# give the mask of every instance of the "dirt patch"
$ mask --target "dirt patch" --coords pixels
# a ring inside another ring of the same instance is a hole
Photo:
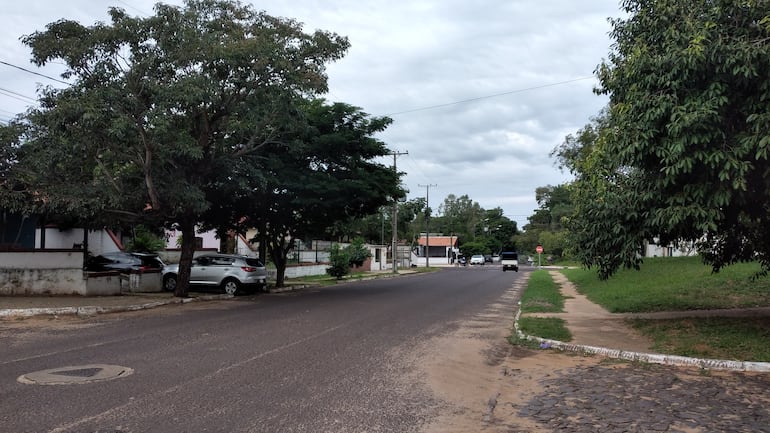
[[[696,433],[715,431],[766,431],[770,416],[767,404],[770,399],[770,378],[762,374],[715,372],[619,361],[606,358],[510,345],[506,339],[510,334],[520,292],[527,286],[526,278],[513,286],[502,302],[468,321],[457,324],[455,331],[429,341],[417,351],[419,371],[415,376],[430,391],[436,414],[420,431],[424,433],[456,433],[479,432],[502,433],[538,433],[565,431],[578,433],[644,431],[662,431]],[[566,296],[572,296],[567,305],[568,315],[564,317],[578,344],[639,349],[648,347],[646,342],[624,323],[625,318],[612,315],[589,302],[558,277]]]
[[[511,334],[514,316],[521,291],[527,284],[527,278],[522,278],[515,283],[501,301],[470,320],[459,323],[456,332],[433,339],[414,352],[418,354],[419,375],[435,399],[442,402],[433,421],[422,429],[423,433],[507,432],[516,431],[539,432],[537,424],[517,416],[512,409],[523,405],[535,396],[540,388],[539,381],[556,371],[583,365],[594,365],[598,359],[525,348],[511,345],[507,339]]]

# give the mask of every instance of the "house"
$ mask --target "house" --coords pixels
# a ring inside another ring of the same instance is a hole
[[[0,294],[8,295],[21,294],[52,294],[109,295],[121,293],[125,281],[116,273],[89,274],[83,271],[89,252],[95,254],[120,250],[122,246],[118,237],[113,232],[106,230],[91,230],[79,228],[62,228],[49,224],[41,226],[39,218],[3,212],[2,217],[2,226],[0,230],[3,241],[0,250]]]
[[[412,264],[417,266],[436,265],[443,265],[452,264],[459,253],[457,236],[452,235],[446,236],[442,234],[422,233],[417,240],[417,244],[412,250]]]
[[[698,250],[693,242],[682,242],[677,245],[670,244],[666,245],[661,245],[658,238],[654,238],[652,242],[645,241],[643,249],[644,257],[669,257],[694,256],[699,254]]]

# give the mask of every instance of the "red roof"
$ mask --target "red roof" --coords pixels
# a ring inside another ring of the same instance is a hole
[[[429,236],[428,240],[431,247],[438,246],[442,246],[447,247],[452,246],[456,246],[458,240],[457,236]],[[420,246],[424,246],[427,244],[425,236],[420,236],[418,243]]]

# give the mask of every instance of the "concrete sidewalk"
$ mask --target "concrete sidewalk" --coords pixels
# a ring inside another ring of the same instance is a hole
[[[46,296],[42,295],[30,296],[0,296],[0,319],[38,316],[43,315],[91,315],[105,313],[128,311],[134,311],[172,304],[182,304],[192,302],[229,299],[234,296],[217,294],[190,292],[188,298],[178,298],[168,291],[160,293],[129,293],[112,296]]]

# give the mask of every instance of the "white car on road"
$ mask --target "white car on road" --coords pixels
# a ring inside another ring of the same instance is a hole
[[[473,265],[484,265],[485,263],[485,259],[483,255],[473,255],[470,260],[470,264]]]

